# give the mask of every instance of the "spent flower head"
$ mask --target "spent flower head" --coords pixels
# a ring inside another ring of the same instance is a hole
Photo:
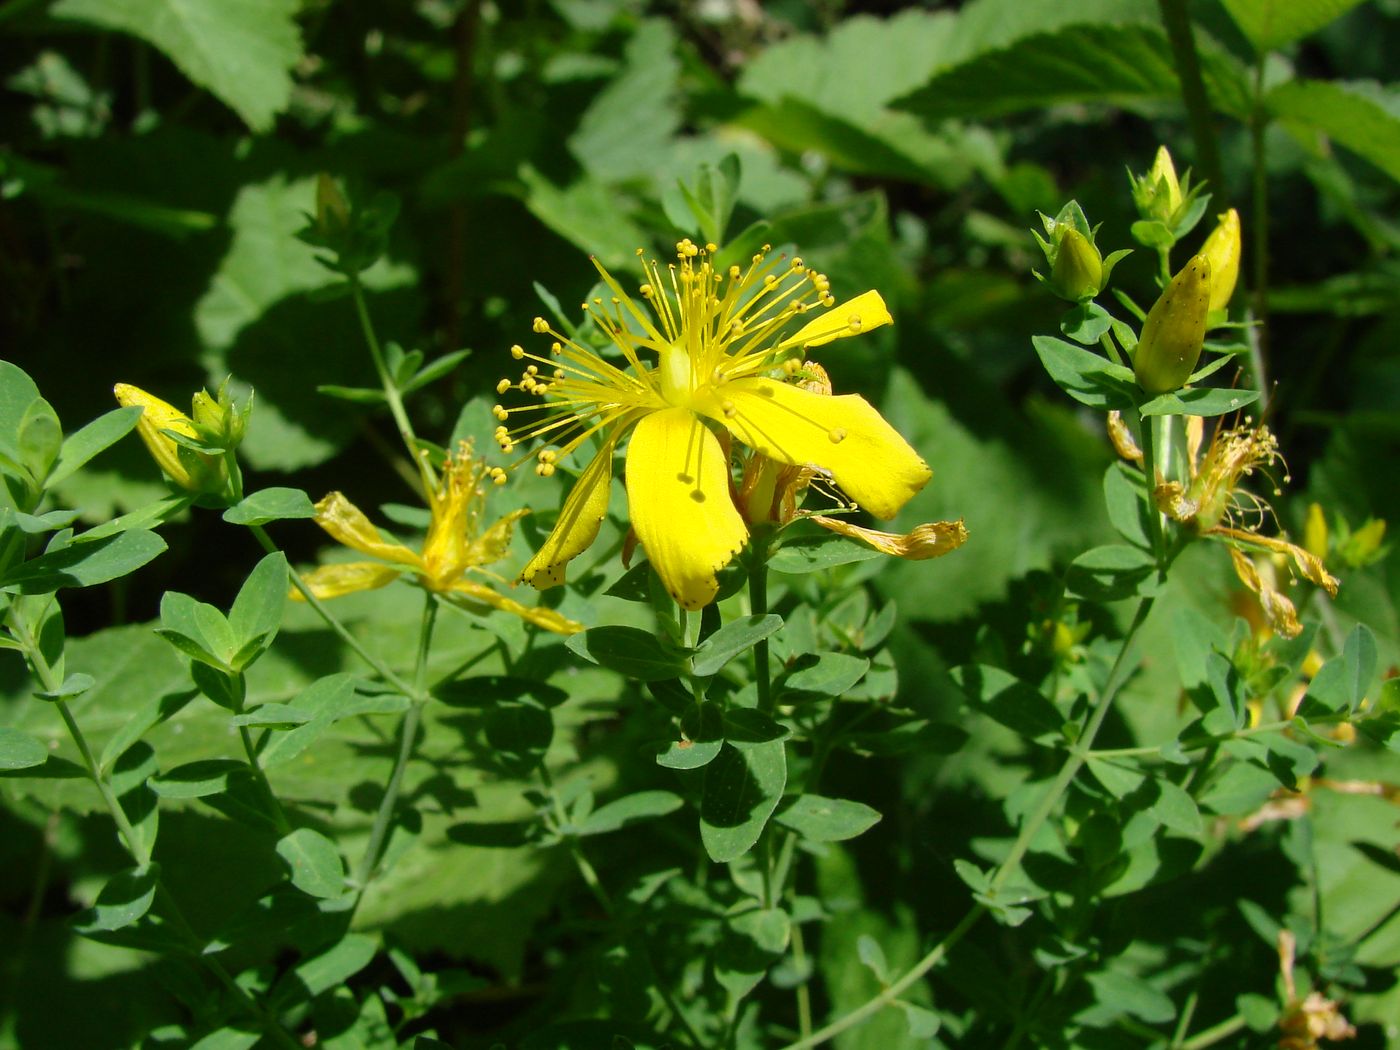
[[[927,481],[931,473],[922,459],[862,396],[823,396],[786,381],[800,369],[803,351],[891,323],[893,318],[875,290],[837,304],[827,278],[798,258],[774,257],[767,245],[744,265],[716,266],[716,245],[699,246],[686,239],[676,245],[677,261],[664,268],[638,251],[646,277],[635,298],[600,264],[594,263],[612,295],[582,305],[622,360],[614,363],[537,317],[533,330],[551,339],[547,354],[512,346],[512,357],[529,362],[518,380],[501,379],[497,392],[518,391],[538,400],[494,408],[500,447],[509,453],[519,442],[539,438],[554,444],[537,452],[537,472],[552,475],[558,461],[596,436],[599,446],[564,501],[557,524],[521,575],[541,589],[562,583],[568,562],[593,543],[606,513],[614,454],[626,436],[626,485],[631,525],[668,592],[685,608],[696,609],[715,599],[718,572],[743,548],[749,530],[731,495],[730,459],[719,433],[786,465],[810,468],[876,517],[891,518]],[[790,326],[811,314],[817,315],[791,332]]]
[[[455,604],[491,608],[509,612],[545,629],[564,634],[579,632],[583,627],[548,608],[524,606],[494,588],[506,582],[485,567],[506,557],[515,523],[529,511],[516,510],[488,525],[485,510],[488,483],[504,482],[504,472],[477,459],[470,444],[465,442],[447,459],[435,490],[428,494],[430,521],[421,551],[385,538],[362,511],[339,492],[331,492],[316,504],[316,523],[341,544],[377,560],[324,565],[305,575],[304,581],[316,597],[324,599],[385,586],[407,574],[422,587]],[[293,591],[291,597],[301,599],[300,591]]]

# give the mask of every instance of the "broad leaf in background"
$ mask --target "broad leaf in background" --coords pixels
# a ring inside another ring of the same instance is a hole
[[[300,8],[296,0],[60,0],[49,9],[54,16],[131,33],[162,51],[192,80],[235,110],[253,131],[270,131],[276,116],[286,108],[292,94],[291,68],[303,57],[300,35],[294,17]]]
[[[1222,0],[1225,8],[1259,51],[1276,49],[1311,34],[1359,5],[1364,0]]]
[[[1372,82],[1333,82],[1294,80],[1282,84],[1267,94],[1264,102],[1267,110],[1301,136],[1308,131],[1322,134],[1364,157],[1395,179],[1400,181],[1400,91]]]

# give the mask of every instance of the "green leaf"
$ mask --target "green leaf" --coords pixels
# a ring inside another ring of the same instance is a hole
[[[292,92],[291,68],[302,58],[301,39],[295,20],[299,5],[293,0],[59,0],[49,10],[50,15],[134,34],[166,54],[193,83],[205,88],[238,113],[253,131],[271,131],[275,116],[287,108]]]
[[[683,800],[672,792],[661,790],[652,790],[634,793],[606,804],[593,811],[578,827],[577,832],[580,836],[602,834],[618,830],[630,824],[663,816],[673,812],[683,806]]]
[[[1377,650],[1374,634],[1363,624],[1357,624],[1348,635],[1344,645],[1343,656],[1345,663],[1349,710],[1354,713],[1365,697],[1374,676],[1377,659]]]
[[[613,269],[628,267],[635,261],[635,248],[647,241],[647,237],[627,216],[626,210],[608,187],[591,178],[582,178],[563,188],[557,187],[535,169],[527,165],[519,173],[524,188],[527,207],[537,219],[569,242],[594,254],[603,265]]]
[[[377,939],[368,935],[351,933],[325,951],[301,964],[279,981],[270,994],[271,1002],[281,1008],[297,1003],[308,1001],[326,991],[342,984],[368,965],[373,960],[378,948]]]
[[[1199,835],[1204,827],[1196,802],[1188,792],[1178,785],[1164,778],[1154,780],[1159,795],[1149,810],[1164,826],[1191,836]]]
[[[685,736],[683,740],[674,742],[656,758],[657,764],[674,769],[692,769],[707,765],[718,756],[723,746],[725,730],[724,717],[719,704],[711,702],[702,702],[688,707],[681,719],[681,727]]]
[[[881,814],[870,806],[849,800],[829,798],[813,794],[802,794],[781,810],[774,818],[776,822],[797,831],[803,838],[815,842],[827,842],[842,841],[856,837],[875,825],[881,818]]]
[[[972,706],[994,720],[1031,739],[1041,742],[1060,739],[1064,719],[1058,710],[1037,690],[1025,682],[996,667],[981,665],[968,665],[951,670],[950,676],[963,691]]]
[[[880,556],[879,552],[844,537],[828,534],[815,537],[807,537],[785,544],[770,559],[768,565],[772,571],[790,574],[805,574],[824,570],[847,564],[871,560]]]
[[[638,681],[655,681],[679,677],[685,670],[684,658],[679,652],[664,644],[652,633],[633,627],[610,626],[591,629],[571,636],[565,641],[568,648],[585,659]]]
[[[692,673],[698,677],[708,677],[717,673],[735,657],[752,648],[757,642],[770,636],[782,628],[783,620],[779,615],[769,614],[762,616],[752,615],[735,619],[725,624],[698,646],[692,658]]]
[[[250,1050],[262,1037],[262,1031],[252,1031],[230,1026],[224,1026],[210,1033],[191,1045],[189,1050]]]
[[[1116,970],[1089,975],[1088,980],[1100,1005],[1110,1017],[1129,1014],[1148,1024],[1164,1024],[1176,1018],[1176,1009],[1170,998],[1140,977]]]
[[[231,608],[228,619],[235,651],[231,664],[234,670],[241,671],[256,660],[271,644],[281,624],[288,591],[288,568],[285,556],[279,550],[262,558],[242,586]]]
[[[717,758],[706,767],[700,818],[702,843],[711,859],[720,864],[742,857],[754,846],[781,798],[787,777],[785,745],[781,740],[743,748],[725,744]]]
[[[79,696],[94,686],[95,682],[92,676],[79,672],[67,676],[57,689],[50,691],[37,691],[34,695],[42,700],[54,701]]]
[[[834,652],[821,652],[806,655],[798,660],[795,669],[786,674],[781,680],[781,688],[786,691],[810,693],[818,695],[839,697],[851,689],[870,669],[870,660],[864,657]]]
[[[1063,315],[1060,322],[1060,331],[1066,336],[1085,346],[1092,346],[1098,344],[1101,337],[1111,329],[1112,318],[1105,308],[1094,302],[1087,302],[1072,308]]]
[[[1156,564],[1152,555],[1138,547],[1118,544],[1095,547],[1074,559],[1066,573],[1066,588],[1069,593],[1095,601],[1113,601],[1141,595],[1155,585]]]
[[[896,1005],[904,1012],[908,1026],[909,1034],[911,1038],[922,1040],[931,1038],[936,1035],[941,1025],[941,1021],[938,1015],[928,1008],[902,1001],[896,1001]]]
[[[307,494],[299,489],[284,487],[270,487],[251,494],[223,514],[223,521],[236,525],[261,526],[277,520],[314,518],[316,513],[314,505]]]
[[[498,760],[504,759],[527,770],[542,761],[553,739],[554,725],[550,710],[529,699],[518,701],[498,703],[489,710],[486,717],[485,731],[487,740],[494,752],[492,757]]]
[[[57,485],[96,456],[134,429],[142,413],[142,408],[130,406],[115,409],[90,422],[64,440],[57,460],[45,483],[50,486]]]
[[[9,727],[0,727],[0,770],[15,770],[29,768],[43,764],[47,760],[49,752],[46,746],[40,741],[17,729]]]
[[[0,591],[24,594],[43,594],[67,587],[89,587],[128,575],[151,561],[166,549],[166,542],[153,532],[133,529],[104,539],[85,541],[80,537],[65,547],[21,564],[0,577]]]
[[[320,898],[333,898],[341,896],[345,891],[345,883],[343,863],[335,843],[323,835],[309,828],[300,828],[281,838],[276,845],[276,853],[288,864],[292,884],[309,895]]]
[[[1040,360],[1053,380],[1067,393],[1077,401],[1096,409],[1125,409],[1133,407],[1136,384],[1132,372],[1102,356],[1052,337],[1036,336],[1032,341]]]
[[[885,954],[878,941],[868,935],[861,935],[857,941],[857,952],[861,963],[867,967],[883,985],[888,985],[890,978],[889,969]]]
[[[1105,505],[1110,522],[1123,537],[1135,546],[1150,550],[1151,543],[1149,533],[1145,478],[1142,473],[1121,462],[1115,462],[1105,471],[1103,484]]]
[[[181,765],[148,780],[150,787],[159,797],[173,799],[186,799],[201,798],[228,790],[230,776],[247,770],[247,763],[231,759],[205,759]]]
[[[1194,387],[1156,396],[1139,407],[1139,413],[1144,416],[1181,415],[1211,417],[1231,413],[1257,401],[1260,395],[1258,391],[1203,387]]]
[[[1086,19],[1082,24],[1061,26],[1050,31],[1033,32],[985,50],[934,75],[922,88],[894,102],[896,108],[912,111],[927,120],[995,116],[1068,103],[1102,103],[1118,106],[1150,101],[1178,101],[1181,91],[1170,46],[1159,24],[1090,24]],[[1204,83],[1212,105],[1226,113],[1247,114],[1248,96],[1242,65],[1202,33],[1196,34]],[[1013,35],[1021,18],[1005,5],[982,5],[983,10],[1002,11],[1011,25],[1006,34]],[[1066,8],[1067,17],[1074,17],[1075,5],[1044,5]]]
[[[161,626],[156,632],[190,657],[221,671],[230,671],[230,663],[238,648],[234,634],[228,620],[220,610],[180,592],[168,591],[162,598],[160,608]]]
[[[1360,155],[1395,179],[1400,181],[1400,91],[1370,82],[1357,82],[1290,80],[1265,95],[1264,104],[1268,112],[1297,131],[1308,130],[1324,135]]]
[[[1360,4],[1363,0],[1223,0],[1223,5],[1259,52],[1274,50],[1313,33]]]
[[[153,864],[143,869],[132,869],[115,875],[103,888],[93,907],[78,917],[74,925],[80,932],[86,934],[115,931],[131,925],[140,919],[150,910],[155,898],[159,867]]]

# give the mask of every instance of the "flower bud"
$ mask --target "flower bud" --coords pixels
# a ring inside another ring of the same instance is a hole
[[[1167,148],[1163,145],[1159,147],[1152,166],[1147,177],[1155,193],[1156,203],[1162,213],[1154,217],[1165,220],[1176,213],[1183,203],[1183,196],[1173,160]]]
[[[1071,302],[1082,302],[1093,298],[1101,290],[1103,275],[1103,264],[1100,252],[1089,240],[1076,230],[1068,229],[1059,244],[1049,281],[1050,288],[1058,295]]]
[[[1201,253],[1209,260],[1211,268],[1211,289],[1209,309],[1213,311],[1224,309],[1232,296],[1237,282],[1241,247],[1241,234],[1238,212],[1232,208],[1218,217],[1218,224],[1205,241]]]
[[[347,200],[331,176],[323,172],[317,176],[316,195],[316,227],[321,234],[329,236],[343,234],[350,226],[350,210]]]
[[[202,435],[192,419],[168,403],[132,385],[119,383],[114,388],[115,397],[123,407],[139,406],[143,411],[137,425],[138,434],[159,467],[177,486],[191,492],[206,492],[222,490],[226,480],[226,468],[220,457],[207,455],[181,445],[164,432],[168,431],[201,441]],[[199,411],[199,400],[196,396],[195,410]]]
[[[1329,531],[1324,511],[1319,503],[1313,501],[1309,506],[1305,523],[1303,547],[1311,554],[1320,560],[1327,560]]]
[[[1134,356],[1134,370],[1139,386],[1147,393],[1157,395],[1177,390],[1184,385],[1195,368],[1203,345],[1211,293],[1211,262],[1203,255],[1195,255],[1172,280],[1147,315]]]

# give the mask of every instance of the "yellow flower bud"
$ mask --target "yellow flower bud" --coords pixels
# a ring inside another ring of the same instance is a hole
[[[209,491],[222,485],[224,467],[221,460],[182,447],[163,431],[169,431],[192,438],[200,436],[193,420],[170,404],[132,385],[119,383],[114,388],[115,397],[123,407],[139,406],[143,411],[137,425],[138,434],[159,467],[177,486],[192,492]]]
[[[1203,345],[1211,292],[1211,262],[1203,255],[1195,255],[1172,280],[1147,315],[1134,357],[1134,372],[1139,385],[1146,393],[1157,395],[1177,390],[1184,385],[1195,368]]]
[[[1099,250],[1076,229],[1066,230],[1059,244],[1049,282],[1051,288],[1057,295],[1072,302],[1082,302],[1092,298],[1099,293],[1104,282],[1103,261]]]
[[[1162,211],[1161,217],[1165,219],[1175,214],[1183,202],[1183,197],[1173,160],[1167,148],[1163,145],[1159,149],[1154,159],[1154,163],[1148,174],[1148,179],[1157,192],[1157,202]]]
[[[1241,249],[1241,232],[1238,212],[1232,208],[1218,217],[1218,224],[1205,241],[1201,253],[1209,260],[1211,269],[1211,289],[1209,307],[1211,311],[1224,309],[1232,296],[1237,282]]]
[[[1320,560],[1325,560],[1328,552],[1328,526],[1323,509],[1319,503],[1313,502],[1309,506],[1303,534],[1303,547],[1311,554]]]

